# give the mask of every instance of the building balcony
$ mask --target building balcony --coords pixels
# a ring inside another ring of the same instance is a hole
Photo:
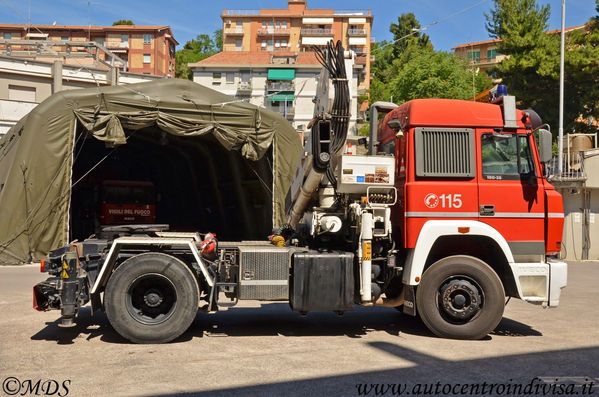
[[[367,54],[367,50],[365,47],[351,46],[350,45],[349,50],[353,51],[356,55],[357,56],[363,56]]]
[[[266,87],[267,91],[289,91],[294,92],[295,90],[295,84],[292,82],[267,82]]]
[[[366,36],[367,33],[365,29],[348,29],[347,34],[350,36]]]
[[[288,53],[290,51],[288,47],[286,46],[278,46],[280,47],[272,46],[266,46],[262,47],[259,47],[259,51],[276,52],[284,52]]]
[[[236,28],[229,28],[225,29],[225,34],[228,35],[232,36],[239,35],[243,35],[244,33],[244,31],[242,27],[238,27]]]
[[[295,108],[289,103],[287,107],[283,106],[284,105],[274,107],[267,105],[266,108],[267,109],[280,114],[287,118],[288,120],[292,120],[294,118],[295,114]]]
[[[302,29],[301,30],[301,34],[305,36],[330,36],[334,35],[335,31],[334,29],[322,28],[304,28]]]
[[[250,82],[240,82],[237,87],[237,92],[240,93],[250,93],[252,90],[252,83]]]
[[[122,42],[113,42],[109,41],[105,43],[105,47],[109,49],[128,49],[129,47],[129,43],[128,41]]]
[[[334,14],[337,15],[348,15],[361,16],[365,16],[370,15],[368,10],[350,9],[336,9],[338,10],[334,10]]]
[[[261,10],[257,9],[227,9],[225,10],[224,11],[224,15],[259,15]]]
[[[287,36],[291,33],[289,28],[285,29],[281,28],[275,28],[273,29],[258,29],[257,31],[257,35],[260,36],[266,36],[264,35],[271,36]]]
[[[365,54],[359,54],[361,55],[356,55],[355,62],[358,65],[366,65],[367,63],[367,55]]]

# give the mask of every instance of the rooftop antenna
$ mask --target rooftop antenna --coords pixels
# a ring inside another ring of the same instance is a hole
[[[31,33],[30,32],[30,0],[28,0],[28,10],[27,27],[27,34]]]

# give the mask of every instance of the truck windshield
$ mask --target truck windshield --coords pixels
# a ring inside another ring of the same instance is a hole
[[[484,179],[507,180],[518,180],[524,175],[534,174],[535,170],[533,159],[528,136],[512,134],[490,134],[482,134],[481,143],[482,171]]]

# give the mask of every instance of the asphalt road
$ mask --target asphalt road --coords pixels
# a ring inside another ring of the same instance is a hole
[[[599,262],[570,263],[568,287],[562,293],[560,308],[546,310],[514,299],[507,305],[503,320],[491,335],[481,341],[458,341],[435,338],[419,321],[388,308],[359,308],[340,317],[329,312],[315,312],[303,317],[289,309],[287,304],[251,302],[214,314],[199,314],[191,328],[173,343],[162,345],[132,345],[113,331],[104,314],[98,312],[92,317],[88,307],[81,311],[76,328],[62,329],[57,326],[60,317],[57,311],[38,313],[31,308],[32,285],[46,277],[35,266],[0,267],[0,378],[5,392],[13,392],[19,384],[18,395],[36,395],[28,387],[41,380],[37,395],[86,396],[123,395],[333,395],[353,396],[368,391],[375,396],[375,387],[396,387],[385,391],[390,395],[406,385],[408,394],[499,395],[536,395],[599,394]]]

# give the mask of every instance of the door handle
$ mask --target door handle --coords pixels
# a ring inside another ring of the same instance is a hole
[[[495,206],[493,205],[480,205],[480,212],[479,212],[481,216],[494,216],[495,214]]]

